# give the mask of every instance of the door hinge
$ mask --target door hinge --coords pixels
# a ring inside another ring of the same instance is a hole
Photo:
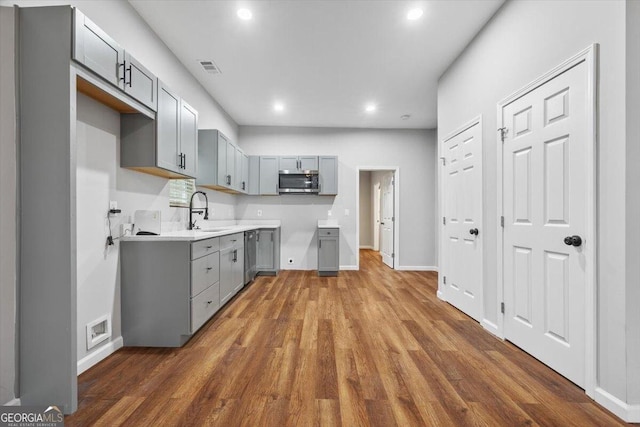
[[[395,221],[395,217],[393,215],[391,218],[392,223],[393,222]]]
[[[446,217],[443,217],[443,225],[446,225]]]
[[[392,253],[391,256],[392,259],[396,258],[395,257],[395,253]]]
[[[501,302],[500,309],[502,314],[506,313],[505,312],[505,303],[503,302]]]
[[[443,276],[443,284],[446,284],[446,276]]]
[[[440,158],[442,161],[442,165],[445,166],[446,164],[446,158],[444,157],[440,157]]]
[[[500,219],[500,225],[503,229],[504,227],[504,216],[501,216]]]
[[[506,135],[508,132],[508,128],[504,127],[502,127],[497,129],[500,133],[501,141],[504,142]]]

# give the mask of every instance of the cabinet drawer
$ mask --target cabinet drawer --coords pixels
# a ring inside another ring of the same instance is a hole
[[[212,284],[218,282],[220,277],[219,260],[219,252],[217,252],[197,259],[191,262],[191,295],[192,297],[197,295]]]
[[[220,247],[220,243],[219,238],[213,238],[211,239],[203,240],[192,243],[192,248],[191,259],[193,260],[215,252],[219,251]]]
[[[195,333],[219,308],[220,304],[219,291],[219,283],[215,283],[206,289],[197,296],[191,299],[191,333]]]
[[[244,233],[236,233],[231,235],[221,236],[220,239],[220,250],[225,249],[231,247],[238,247],[244,243]]]
[[[318,230],[318,235],[322,237],[329,236],[334,237],[339,236],[339,229],[335,228],[321,228],[319,229]]]

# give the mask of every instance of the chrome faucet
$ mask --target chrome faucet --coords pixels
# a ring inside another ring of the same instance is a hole
[[[193,219],[193,213],[197,213],[201,214],[204,213],[204,220],[208,220],[208,198],[205,192],[201,191],[195,191],[192,195],[190,200],[189,211],[189,224],[188,229],[191,230],[198,227],[195,227],[195,222]],[[206,205],[204,209],[193,209],[193,202],[194,196],[199,193],[205,196]]]

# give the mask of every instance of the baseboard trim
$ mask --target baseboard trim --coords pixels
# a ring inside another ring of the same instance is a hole
[[[640,405],[636,404],[630,405],[599,387],[596,387],[595,392],[595,401],[620,418],[624,421],[630,423],[636,423],[640,422]]]
[[[396,270],[401,271],[429,271],[438,272],[438,267],[434,266],[398,266],[397,265]]]
[[[338,268],[341,270],[359,270],[358,266],[354,265],[345,265]]]
[[[93,352],[86,356],[82,359],[77,362],[77,370],[79,375],[95,365],[119,349],[123,347],[123,337],[118,337],[118,338],[104,345],[97,350]]]
[[[501,339],[503,339],[503,338],[500,333],[499,330],[498,326],[494,323],[486,319],[483,319],[480,323],[483,328],[493,335]]]
[[[21,406],[21,402],[19,398],[15,398],[11,400],[2,405],[3,406]]]
[[[373,246],[369,245],[362,245],[358,248],[362,249],[373,250],[374,248]]]

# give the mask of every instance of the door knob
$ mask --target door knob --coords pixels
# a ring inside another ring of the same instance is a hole
[[[582,245],[582,241],[581,237],[577,235],[572,235],[574,236],[568,236],[564,238],[564,243],[569,246],[573,246],[578,247]]]
[[[478,236],[479,232],[480,231],[476,228],[472,228],[474,229],[470,229],[469,232],[471,235],[475,235]]]

